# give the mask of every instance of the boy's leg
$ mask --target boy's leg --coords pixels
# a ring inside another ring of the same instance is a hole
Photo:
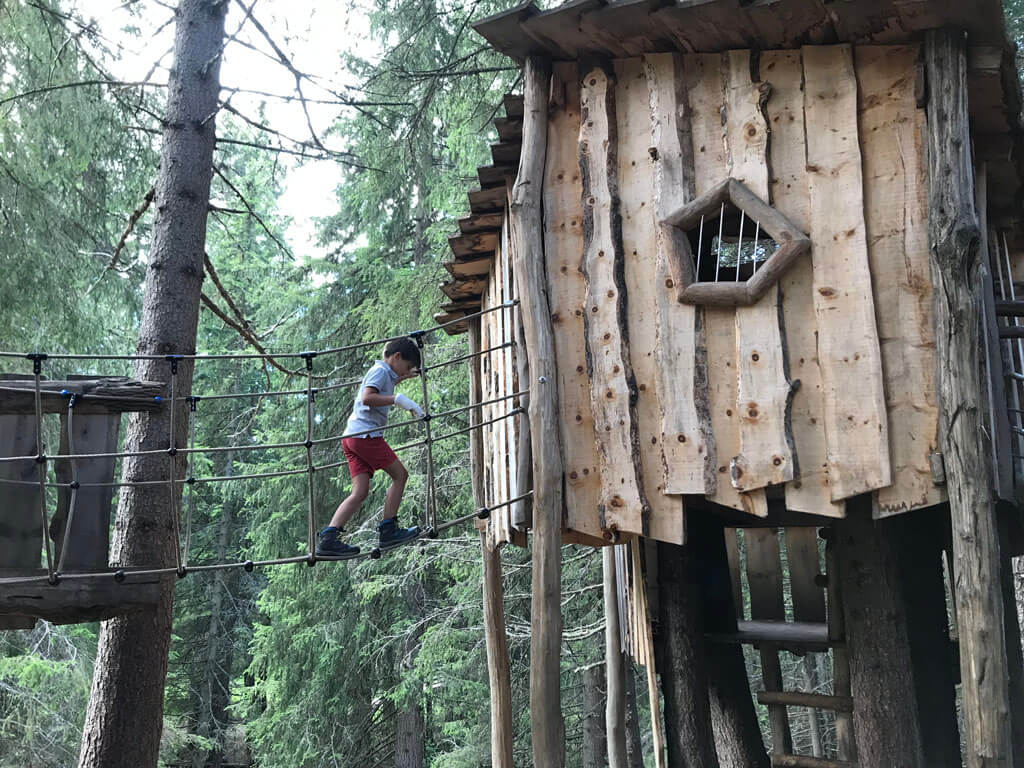
[[[342,528],[360,508],[368,495],[371,477],[369,473],[359,473],[352,478],[352,489],[349,496],[340,503],[330,522],[330,527]]]
[[[381,520],[388,520],[396,518],[408,477],[408,472],[400,460],[396,460],[383,469],[392,479],[392,483],[386,493],[384,509]]]

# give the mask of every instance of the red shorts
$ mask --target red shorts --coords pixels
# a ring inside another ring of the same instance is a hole
[[[375,470],[383,469],[399,459],[383,437],[347,437],[342,439],[342,447],[350,469],[350,474],[353,478],[360,474],[368,474],[372,477]]]

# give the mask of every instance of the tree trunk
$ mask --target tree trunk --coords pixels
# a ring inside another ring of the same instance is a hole
[[[847,502],[847,517],[835,521],[832,535],[836,537],[836,557],[843,602],[852,691],[855,703],[853,719],[859,763],[864,766],[897,767],[926,765],[922,747],[907,626],[907,606],[898,585],[900,579],[898,557],[891,520],[872,521],[870,496],[862,495]]]
[[[425,768],[425,754],[424,731],[425,725],[422,707],[417,704],[413,704],[399,711],[396,716],[396,768]]]
[[[552,425],[558,425],[558,398],[552,323],[547,293],[543,243],[542,192],[548,122],[547,109],[550,86],[550,62],[530,56],[524,67],[524,125],[520,163],[510,206],[515,263],[514,269],[530,360],[531,373],[529,415],[531,435],[546,436],[533,442],[534,509],[533,528],[530,676],[530,712],[534,768],[563,768],[565,761],[564,723],[561,711],[560,659],[562,634],[561,591],[561,525],[563,510],[563,463],[560,435],[551,432]]]
[[[403,706],[396,711],[396,768],[425,768],[425,719],[420,696],[414,693],[407,696]],[[420,574],[411,579],[406,588],[405,600],[408,612],[413,619],[413,628],[405,636],[401,645],[401,655],[398,661],[398,666],[402,674],[409,672],[412,668],[419,648],[423,630],[423,620],[426,599],[423,576]]]
[[[583,727],[582,768],[604,768],[607,764],[607,745],[605,736],[604,713],[604,699],[606,687],[604,664],[596,664],[584,670],[583,679],[584,694],[583,713]]]
[[[513,741],[510,667],[505,626],[500,551],[488,549],[486,532],[481,531],[480,536],[483,565],[483,584],[484,626],[490,688],[491,759],[492,768],[513,768]]]
[[[609,768],[627,768],[626,723],[626,672],[622,653],[618,606],[616,572],[614,558],[614,547],[609,546],[602,549],[603,587],[605,622],[607,696],[606,701],[605,724]]]
[[[215,126],[210,116],[217,112],[220,60],[227,3],[210,0],[181,0],[177,13],[174,61],[169,78],[166,124],[157,186],[153,242],[145,282],[137,352],[149,355],[187,354],[195,351]],[[156,765],[162,728],[163,702],[172,620],[174,577],[167,578],[161,600],[156,609],[111,619],[102,625],[90,701],[85,720],[79,764],[82,768],[143,768]],[[120,492],[111,559],[120,566],[172,566],[176,545],[172,520],[180,500],[180,487],[170,496],[165,485],[125,487]],[[125,446],[127,451],[168,450],[171,407],[177,407],[175,445],[183,445],[186,423],[184,409],[168,398],[164,410],[131,414]],[[168,479],[167,456],[142,456],[123,460],[124,480]],[[170,365],[165,360],[141,360],[135,364],[134,379],[167,382],[171,377]],[[191,361],[181,361],[175,383],[175,398],[190,394],[193,369]],[[185,455],[177,455],[175,476],[183,476]]]
[[[809,706],[806,710],[808,721],[808,726],[813,756],[820,758],[824,756],[824,752],[821,734],[821,726],[818,709]],[[802,665],[806,690],[811,693],[815,693],[818,684],[816,662],[813,654],[809,653],[804,656]]]
[[[983,331],[980,290],[987,268],[979,256],[980,228],[975,208],[968,110],[966,38],[962,31],[940,30],[928,32],[924,57],[928,89],[927,118],[929,179],[929,232],[937,346],[937,388],[940,414],[939,443],[944,459],[951,510],[955,583],[964,718],[967,731],[967,766],[973,768],[1013,765],[1003,601],[1001,591],[1001,560],[995,515],[992,447],[989,439],[982,372]]]
[[[690,548],[658,542],[659,619],[658,630],[658,661],[665,701],[665,723],[669,765],[673,768],[718,768],[719,764],[713,737],[708,687],[708,675],[704,647],[704,625],[701,614],[700,595],[696,581],[698,566]]]
[[[713,729],[720,768],[769,768],[770,763],[761,732],[742,649],[739,644],[709,643],[706,648],[709,694]],[[706,630],[726,633],[735,631],[739,607],[735,605],[723,526],[706,515],[691,511],[688,515],[690,541],[688,546],[698,553],[698,573],[702,575],[703,622]]]

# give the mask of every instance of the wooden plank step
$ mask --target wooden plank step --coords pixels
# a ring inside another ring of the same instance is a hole
[[[96,377],[98,378],[63,380],[42,380],[41,385],[41,407],[44,413],[66,413],[69,399],[61,392],[71,392],[83,396],[76,404],[76,413],[98,413],[159,410],[161,403],[153,398],[165,394],[165,386],[158,382],[139,381],[121,377]],[[0,413],[11,414],[35,413],[35,383],[33,378],[5,378],[0,389]]]
[[[517,165],[489,165],[477,167],[477,174],[482,189],[492,189],[498,187],[505,188],[508,178],[514,179],[517,172]],[[500,221],[498,226],[494,228],[500,228]]]
[[[503,104],[507,118],[522,118],[524,114],[524,99],[522,95],[507,94],[503,100]]]
[[[996,316],[1013,317],[1024,317],[1024,301],[1018,300],[995,300]]]
[[[494,122],[499,138],[503,142],[513,142],[517,143],[521,141],[523,126],[523,120],[521,116],[518,118],[498,118]]]
[[[493,254],[498,246],[498,237],[496,233],[490,232],[482,232],[468,235],[460,234],[449,237],[449,246],[457,260],[472,259],[484,254]]]
[[[491,145],[491,155],[495,166],[509,166],[518,165],[521,148],[521,143],[502,143]]]
[[[832,647],[845,646],[844,640],[829,641],[827,624],[808,622],[793,622],[762,620],[737,621],[737,631],[733,633],[708,633],[707,638],[712,642],[759,645],[763,644],[802,651],[825,651]]]
[[[493,261],[492,257],[489,255],[484,257],[476,259],[461,261],[444,262],[443,266],[454,279],[463,279],[471,277],[485,276],[489,274]]]
[[[498,213],[489,213],[479,214],[463,218],[458,221],[460,231],[464,234],[472,234],[480,232],[496,232],[500,230],[504,214],[500,212]]]
[[[759,691],[757,695],[758,702],[762,704],[780,704],[788,706],[798,706],[835,711],[848,712],[853,712],[853,699],[849,696],[840,696],[794,691]]]
[[[110,576],[99,572],[94,576],[62,580],[54,586],[44,582],[24,583],[24,577],[45,576],[46,571],[34,569],[29,572],[15,576],[8,571],[0,581],[0,616],[33,616],[58,624],[88,622],[103,620],[127,613],[151,608],[159,602],[161,591],[161,577],[156,575],[136,575],[127,570],[122,584]]]
[[[505,187],[500,187],[471,191],[468,195],[471,212],[475,214],[498,212],[503,212],[505,205],[507,193]]]
[[[824,759],[801,755],[772,754],[771,759],[772,768],[858,768],[858,763],[848,761]]]

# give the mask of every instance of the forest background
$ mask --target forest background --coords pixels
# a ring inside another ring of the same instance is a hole
[[[319,16],[314,4],[237,0],[229,9],[207,244],[208,266],[196,349],[207,354],[320,349],[387,337],[434,324],[448,242],[495,137],[492,124],[504,94],[517,89],[518,68],[488,49],[467,25],[473,20],[515,5],[514,0],[350,0]],[[432,543],[349,564],[192,574],[177,586],[160,764],[220,768],[227,766],[484,768],[489,762],[488,689],[482,615],[479,539],[470,525]],[[162,49],[175,9],[162,0],[0,0],[0,350],[127,354],[135,349],[153,213],[147,202],[156,177],[169,54]],[[33,631],[0,632],[0,768],[76,766],[96,653],[99,624],[57,626],[40,621]],[[305,479],[301,476],[197,485],[192,492],[192,558],[197,563],[288,556],[305,551]],[[604,658],[601,558],[593,549],[569,546],[564,553],[563,701],[570,768],[581,767],[585,672]],[[255,397],[201,403],[196,417],[196,444],[242,446],[303,440],[306,416],[302,397]],[[529,551],[511,547],[502,551],[518,764],[528,765]],[[303,379],[259,362],[210,361],[196,368],[195,394],[301,389]],[[437,448],[439,518],[452,518],[472,511],[467,441]],[[266,450],[213,454],[197,463],[194,474],[245,475],[298,466],[296,455]],[[635,674],[630,706],[630,768],[653,764],[645,675]],[[468,371],[458,365],[431,376],[430,408],[443,411],[469,402]],[[351,391],[316,398],[318,435],[340,434],[351,404]],[[405,454],[412,476],[401,515],[409,524],[423,521],[425,453]],[[785,659],[787,683],[829,691],[826,658]],[[321,384],[357,380],[379,350],[362,350],[331,361]],[[318,515],[325,521],[348,487],[347,472],[317,474]],[[384,482],[377,482],[351,537],[369,546],[383,502]],[[833,739],[829,720],[794,718],[797,749]],[[132,373],[126,362],[52,365],[48,375]],[[1011,36],[1024,43],[1024,0],[1004,0]],[[440,336],[432,361],[466,354],[466,338]],[[747,654],[752,688],[761,688],[757,655]],[[27,372],[6,360],[0,373]],[[413,763],[403,747],[416,738]],[[418,381],[406,393],[419,400]]]

